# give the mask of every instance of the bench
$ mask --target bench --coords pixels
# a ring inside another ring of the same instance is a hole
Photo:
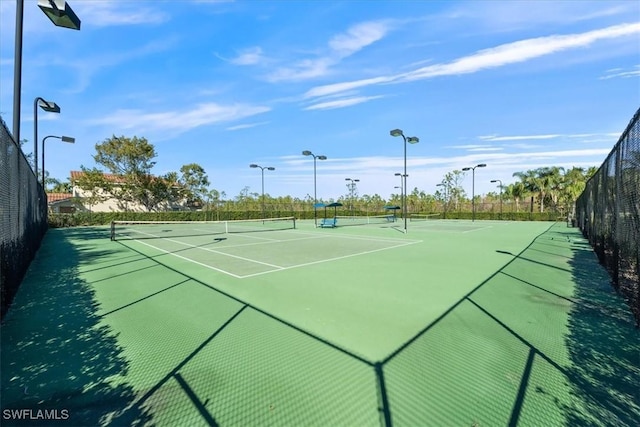
[[[335,218],[323,218],[320,224],[320,227],[325,228],[329,227],[331,228],[336,227],[337,219]]]

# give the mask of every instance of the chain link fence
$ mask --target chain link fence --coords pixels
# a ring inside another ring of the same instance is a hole
[[[13,138],[6,126],[5,122],[0,117],[0,262],[0,284],[1,314],[3,319],[26,271],[38,248],[47,228],[47,207],[46,196],[20,146]]]
[[[618,141],[598,171],[587,183],[585,190],[577,200],[576,207],[578,225],[593,247],[600,261],[611,274],[613,285],[627,300],[636,319],[636,324],[640,327],[640,168],[640,109],[638,109]]]

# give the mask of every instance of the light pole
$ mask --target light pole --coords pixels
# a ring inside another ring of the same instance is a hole
[[[502,219],[503,209],[502,190],[503,186],[502,181],[498,179],[494,179],[489,182],[494,183],[499,182],[500,194],[500,220]]]
[[[316,160],[326,160],[327,158],[326,156],[322,155],[316,155],[312,153],[312,152],[308,150],[305,150],[301,153],[306,156],[313,156],[314,162],[314,218],[314,223],[317,228],[317,206],[316,208],[317,200],[317,193],[316,188],[317,190],[316,181]]]
[[[350,181],[351,183],[349,184],[350,194],[351,206],[352,216],[356,216],[354,214],[354,195],[357,181],[358,183],[360,179],[345,178],[345,181]]]
[[[264,219],[265,215],[264,192],[264,171],[265,169],[271,171],[275,170],[275,168],[273,167],[263,167],[256,164],[249,164],[250,168],[260,168],[261,170],[262,186],[262,216]]]
[[[394,176],[396,176],[400,177],[400,183],[401,195],[404,194],[404,187],[403,180],[405,176],[404,174],[399,173],[395,173]]]
[[[443,219],[446,219],[446,215],[448,202],[448,185],[445,183],[438,183],[440,184],[436,184],[436,186],[439,186],[444,188],[444,200]]]
[[[60,108],[55,102],[47,101],[40,97],[36,97],[34,100],[34,149],[33,153],[34,157],[33,161],[34,165],[34,172],[37,178],[38,160],[38,106],[47,112],[60,113]]]
[[[20,142],[21,92],[22,49],[24,10],[24,0],[16,0],[16,15],[14,55],[14,82],[13,105],[13,136],[18,145]],[[63,0],[38,0],[38,5],[40,8],[56,26],[79,30],[81,24],[80,20],[75,14],[69,5]],[[33,142],[37,145],[37,137]]]
[[[479,164],[473,167],[466,167],[461,170],[466,171],[472,170],[472,222],[475,221],[475,169],[478,168],[485,167],[488,165],[484,164]]]
[[[405,137],[402,130],[398,129],[390,130],[390,135],[394,137],[402,136],[404,143],[404,172],[402,176],[404,180],[402,197],[403,205],[404,227],[404,232],[407,233],[407,205],[406,196],[407,184],[406,180],[407,176],[407,142],[412,144],[419,143],[419,138],[414,136],[412,137]]]
[[[71,144],[75,143],[75,138],[66,136],[61,136],[49,135],[45,137],[44,137],[42,141],[42,185],[44,190],[46,190],[45,181],[45,141],[49,138],[54,138],[59,139],[63,142],[71,143]]]

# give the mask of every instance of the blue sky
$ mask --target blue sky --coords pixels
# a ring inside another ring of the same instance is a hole
[[[113,135],[146,137],[157,149],[156,175],[176,170],[192,161],[204,167],[214,187],[232,199],[245,187],[258,194],[261,190],[260,169],[249,169],[250,162],[277,168],[265,173],[265,192],[273,196],[313,196],[313,159],[300,155],[304,149],[329,158],[317,163],[317,197],[334,199],[347,194],[345,178],[359,179],[358,194],[378,194],[387,199],[401,181],[394,174],[403,171],[403,141],[388,134],[396,127],[421,141],[407,147],[408,187],[433,193],[446,172],[483,162],[489,166],[475,171],[476,195],[497,190],[491,179],[514,182],[513,173],[543,166],[600,166],[640,104],[640,2],[630,1],[251,1],[71,0],[67,1],[83,22],[80,32],[54,26],[32,0],[26,0],[24,17],[21,137],[28,140],[26,152],[33,146],[33,101],[37,96],[60,104],[61,114],[38,112],[39,139],[50,134],[76,137],[74,146],[50,138],[46,148],[46,164],[51,176],[64,180],[82,165],[93,167],[94,145]],[[15,1],[0,0],[0,112],[8,127],[12,127]],[[471,193],[471,175],[462,184]]]

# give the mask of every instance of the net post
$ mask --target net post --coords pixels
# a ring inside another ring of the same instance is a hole
[[[110,239],[111,241],[115,241],[115,222],[116,221],[112,220],[110,226]]]
[[[293,229],[294,229],[298,228],[296,226],[296,217],[294,217],[296,216],[292,217],[293,221]]]

